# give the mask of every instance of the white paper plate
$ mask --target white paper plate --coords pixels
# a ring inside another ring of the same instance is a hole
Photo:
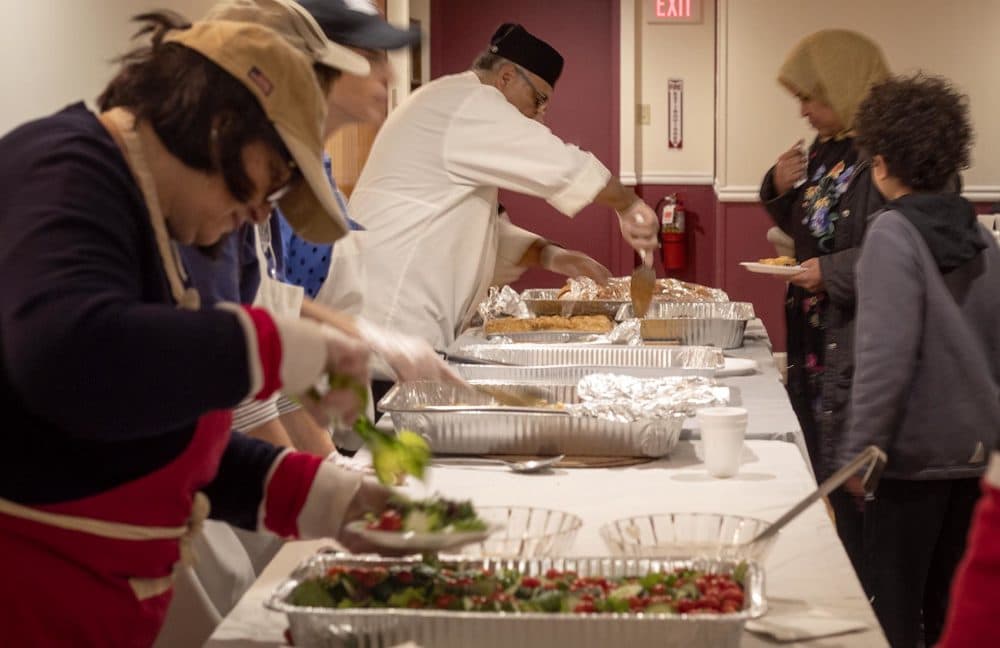
[[[401,551],[411,551],[415,553],[447,550],[482,541],[498,530],[502,529],[504,525],[487,523],[486,529],[479,531],[428,532],[420,533],[409,531],[395,532],[369,529],[367,520],[357,520],[347,524],[346,529],[368,541],[373,545],[379,548]]]
[[[715,376],[736,376],[749,375],[755,373],[758,368],[758,363],[754,360],[746,358],[742,358],[724,357],[724,368],[715,370]]]
[[[757,262],[742,262],[739,264],[751,272],[758,273],[785,276],[797,274],[803,270],[802,265],[790,266],[784,266],[765,264]]]

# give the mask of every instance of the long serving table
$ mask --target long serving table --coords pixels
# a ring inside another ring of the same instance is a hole
[[[547,474],[525,475],[511,473],[502,468],[433,467],[427,484],[414,484],[407,487],[415,496],[430,492],[471,499],[481,505],[526,505],[570,511],[585,521],[569,553],[578,556],[609,554],[598,532],[603,523],[632,515],[662,512],[714,512],[738,514],[772,520],[816,487],[800,449],[801,439],[792,409],[778,380],[765,339],[748,339],[745,347],[732,354],[757,360],[761,372],[752,376],[725,378],[726,383],[740,387],[743,405],[750,410],[750,424],[740,474],[725,480],[709,478],[699,458],[700,441],[682,441],[668,458],[625,468],[559,469]],[[879,647],[887,644],[822,503],[817,503],[782,531],[765,564],[768,613],[765,619],[774,624],[800,628],[804,617],[821,624],[847,622],[864,625],[863,631],[817,639],[778,643],[764,635],[745,631],[742,646]],[[334,545],[332,541],[288,542],[205,644],[212,648],[283,646],[284,616],[263,609],[263,602],[272,590],[299,562],[320,547]]]

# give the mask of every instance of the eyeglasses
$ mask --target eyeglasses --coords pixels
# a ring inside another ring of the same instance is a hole
[[[278,202],[288,194],[295,185],[297,181],[301,178],[301,173],[294,161],[290,159],[287,164],[291,174],[289,178],[283,185],[266,195],[265,199],[266,203],[273,209],[278,208]]]
[[[528,85],[534,94],[535,109],[539,110],[547,103],[549,99],[548,95],[539,91],[524,71],[520,66],[515,65],[514,68],[518,74]]]

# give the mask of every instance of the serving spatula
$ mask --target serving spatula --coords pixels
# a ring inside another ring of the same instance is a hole
[[[631,276],[629,290],[634,316],[638,318],[643,318],[649,309],[655,289],[656,276],[652,264],[652,258],[647,264],[647,254],[646,250],[639,250],[641,264],[635,268]]]

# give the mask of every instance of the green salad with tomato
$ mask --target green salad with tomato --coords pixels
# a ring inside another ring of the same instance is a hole
[[[459,501],[437,497],[421,500],[412,500],[397,493],[390,498],[386,507],[380,515],[369,514],[367,528],[375,531],[430,533],[469,532],[487,530],[487,525],[476,513],[471,501]]]
[[[322,576],[302,581],[290,594],[289,603],[300,606],[344,608],[400,608],[487,612],[585,613],[668,613],[721,614],[739,612],[745,605],[744,581],[747,567],[743,562],[729,574],[716,574],[687,569],[650,573],[640,577],[609,578],[581,576],[574,572],[551,569],[541,576],[530,576],[514,570],[455,569],[419,563],[387,567],[332,567]]]

